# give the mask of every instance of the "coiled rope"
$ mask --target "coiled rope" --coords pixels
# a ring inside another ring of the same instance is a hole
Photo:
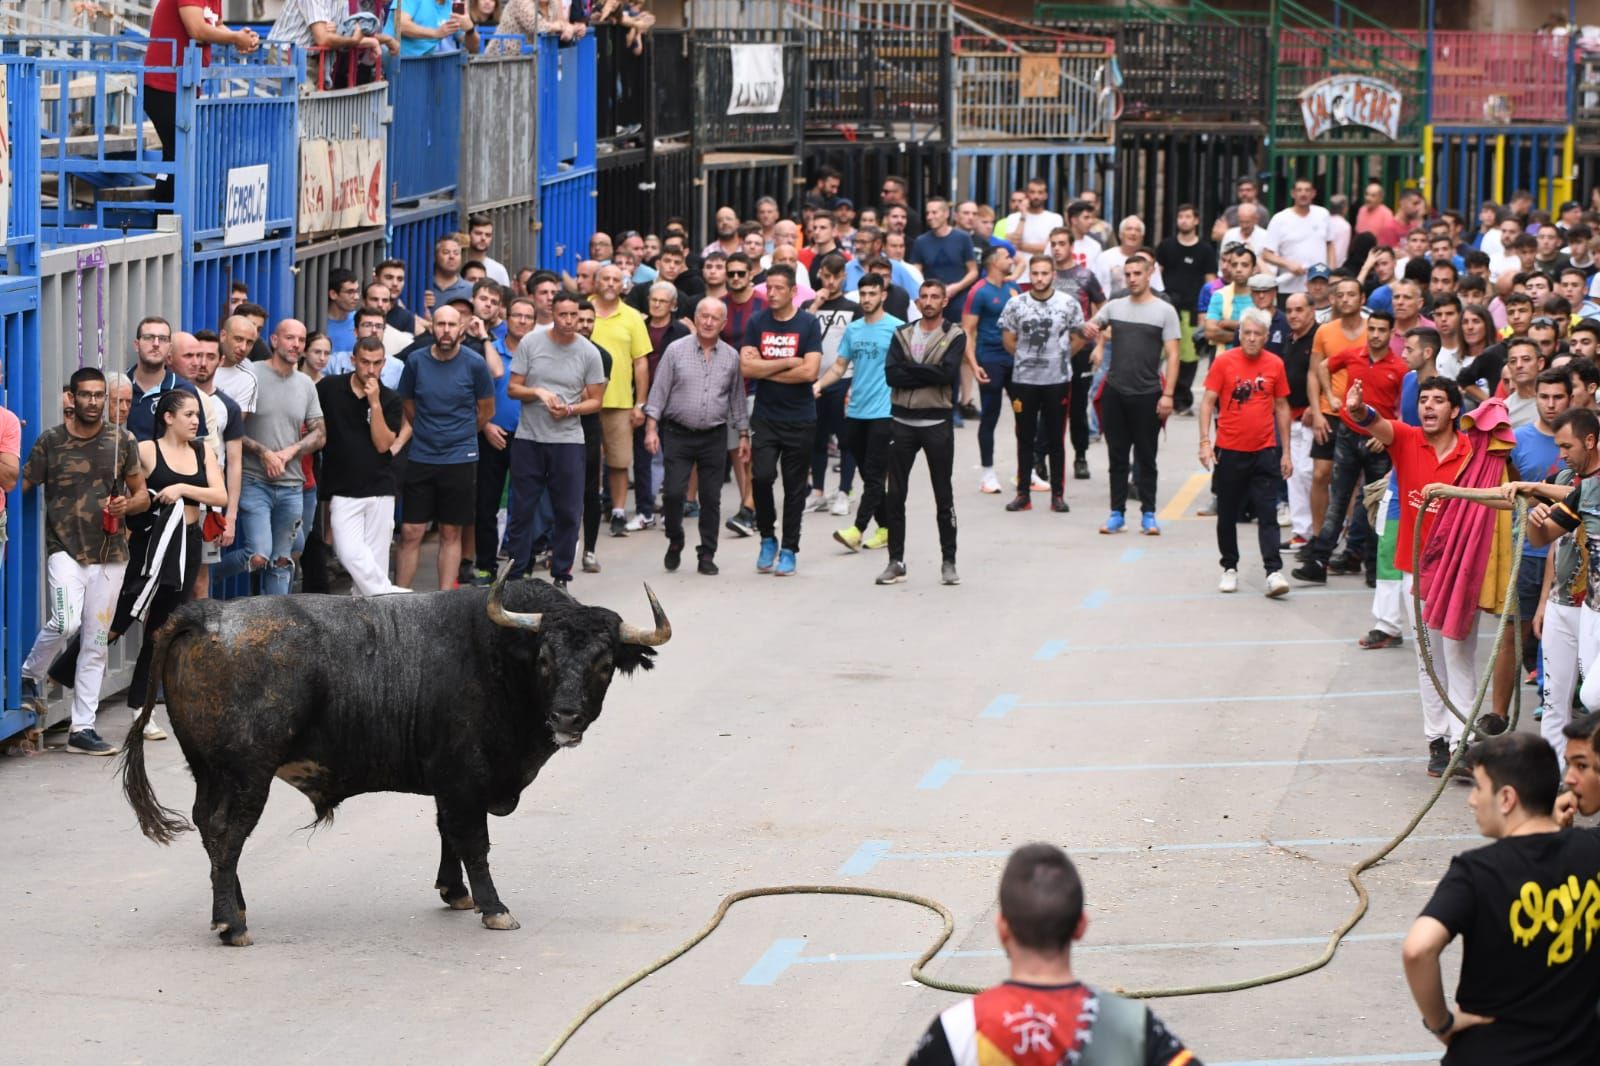
[[[924,969],[952,937],[956,926],[951,910],[937,900],[921,895],[871,887],[793,884],[738,890],[723,899],[706,925],[686,941],[613,986],[583,1009],[537,1059],[537,1066],[547,1066],[584,1024],[627,990],[677,960],[713,934],[733,906],[745,900],[774,896],[817,895],[877,898],[908,903],[938,914],[944,926],[935,940],[910,967],[910,978],[929,988],[964,995],[977,995],[987,986],[958,983],[927,974]],[[1315,972],[1332,961],[1342,941],[1369,910],[1370,898],[1360,876],[1392,853],[1415,831],[1447,787],[1467,746],[1462,742],[1452,753],[1449,764],[1431,793],[1399,832],[1375,851],[1355,862],[1346,877],[1358,900],[1348,917],[1334,930],[1320,955],[1307,962],[1287,969],[1233,982],[1145,989],[1113,989],[1117,994],[1134,999],[1155,999],[1235,992],[1282,982]],[[1435,670],[1415,580],[1412,587],[1414,629],[1427,674],[1448,711],[1464,724],[1463,737],[1473,737],[1483,704],[1492,684],[1494,666],[1508,629],[1513,632],[1518,663],[1521,659],[1521,637],[1518,619],[1516,579],[1525,546],[1526,501],[1519,495],[1513,502],[1513,553],[1506,591],[1487,670],[1468,714],[1453,705]],[[1423,508],[1438,498],[1456,498],[1482,503],[1502,501],[1505,495],[1498,489],[1468,489],[1439,484],[1426,489]],[[1420,561],[1422,522],[1415,523],[1412,549],[1414,574]],[[1520,687],[1516,686],[1507,729],[1515,729],[1520,712]]]

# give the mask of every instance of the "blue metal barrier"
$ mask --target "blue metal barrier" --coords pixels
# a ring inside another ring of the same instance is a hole
[[[407,202],[429,197],[452,195],[457,188],[461,149],[461,96],[465,54],[460,51],[397,59],[387,67],[392,108],[388,157],[392,202]]]
[[[432,278],[434,244],[439,239],[458,230],[460,209],[457,200],[429,201],[423,206],[392,212],[389,236],[389,256],[406,264],[406,281],[403,295],[405,306],[420,314],[424,309],[423,295]]]
[[[42,104],[40,165],[45,188],[55,202],[42,213],[42,239],[48,245],[91,243],[114,238],[122,233],[155,230],[157,212],[170,210],[180,217],[186,244],[221,241],[229,169],[264,164],[268,166],[266,233],[293,232],[299,185],[295,160],[298,91],[305,60],[298,50],[265,50],[246,56],[216,45],[211,66],[203,65],[201,49],[191,45],[178,63],[168,66],[145,66],[146,39],[106,37],[0,37],[0,53],[35,56]],[[146,118],[147,79],[154,74],[174,78],[178,87],[174,161],[164,161]],[[171,204],[159,199],[162,183],[171,183]]]
[[[1553,213],[1564,198],[1562,180],[1567,177],[1563,164],[1568,127],[1435,127],[1431,129],[1433,206],[1440,210],[1453,209],[1473,216],[1484,200],[1503,202],[1516,190],[1528,190],[1535,198],[1536,205]]]
[[[39,267],[38,260],[40,240],[40,82],[35,60],[25,57],[0,55],[0,77],[4,77],[7,90],[7,128],[10,133],[10,191],[7,222],[3,252],[0,256],[0,273],[10,276],[37,276]]]
[[[596,221],[596,172],[592,169],[567,171],[555,179],[541,183],[539,197],[538,266],[543,269],[575,273],[577,263],[586,253],[589,236],[594,232]]]
[[[537,124],[537,172],[541,183],[553,179],[563,170],[593,168],[596,157],[596,110],[593,95],[597,90],[596,77],[595,41],[591,35],[571,45],[563,46],[555,35],[541,35],[538,44],[537,90],[539,120]],[[691,87],[683,86],[681,90],[687,92]]]
[[[1115,147],[1096,145],[1066,145],[1040,142],[1007,144],[1003,147],[957,147],[953,154],[953,196],[996,205],[1005,202],[1011,190],[1021,187],[1032,176],[1043,176],[1048,183],[1055,203],[1065,196],[1085,188],[1100,189],[1105,217],[1114,217],[1111,196],[1114,190],[1110,175],[1115,159]]]
[[[295,240],[292,234],[251,244],[225,248],[220,247],[185,253],[184,274],[183,329],[192,332],[202,329],[216,329],[221,321],[233,280],[240,280],[248,284],[250,300],[268,311],[268,330],[274,328],[277,322],[295,315],[293,273]]]
[[[4,677],[0,701],[0,739],[35,724],[33,711],[23,708],[20,696],[20,668],[38,626],[43,554],[35,533],[40,528],[38,491],[23,495],[20,484],[7,495],[5,513],[10,544],[6,546],[4,566],[0,568],[0,621],[4,621],[0,639],[0,677]],[[25,459],[42,423],[39,380],[39,278],[0,277],[0,359],[3,363],[3,397],[0,402],[23,422],[21,452]]]

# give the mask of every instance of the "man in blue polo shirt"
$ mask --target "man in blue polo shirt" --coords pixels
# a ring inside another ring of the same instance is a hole
[[[441,590],[456,587],[461,556],[462,529],[474,521],[479,434],[495,413],[495,386],[485,359],[462,345],[465,313],[459,303],[449,303],[433,311],[433,344],[411,353],[397,389],[413,432],[403,491],[401,544],[396,563],[396,585],[413,589],[422,538],[430,521],[439,523],[438,573]]]

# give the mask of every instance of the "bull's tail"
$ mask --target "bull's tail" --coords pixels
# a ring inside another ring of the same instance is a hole
[[[159,804],[147,775],[143,751],[144,728],[150,721],[157,695],[160,690],[168,651],[175,639],[187,630],[187,623],[181,618],[174,618],[147,639],[155,640],[145,703],[131,727],[123,746],[121,758],[121,771],[124,795],[136,814],[142,832],[153,841],[163,844],[171,843],[177,834],[193,828],[178,812]]]

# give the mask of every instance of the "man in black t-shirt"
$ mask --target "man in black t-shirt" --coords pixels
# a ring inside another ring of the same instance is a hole
[[[380,337],[364,337],[357,341],[351,373],[324,378],[316,385],[327,434],[319,483],[322,497],[328,499],[334,550],[352,579],[355,594],[365,596],[411,591],[393,584],[389,576],[389,554],[394,528],[396,490],[390,452],[403,423],[401,398],[379,380],[387,359]]]
[[[741,350],[741,369],[746,381],[755,381],[754,408],[751,418],[753,495],[761,541],[757,565],[758,572],[787,576],[794,574],[807,490],[807,477],[816,426],[816,402],[810,385],[818,379],[822,344],[821,330],[815,316],[794,306],[795,276],[792,266],[775,263],[767,272],[767,309],[754,314],[748,323]],[[774,502],[774,484],[781,469],[784,491],[781,550],[776,532],[777,514]]]
[[[1555,751],[1537,734],[1518,732],[1493,737],[1471,749],[1465,759],[1475,779],[1469,801],[1481,832],[1496,843],[1457,855],[1403,943],[1405,974],[1424,1026],[1446,1045],[1445,1066],[1504,1066],[1515,1063],[1566,1066],[1593,1062],[1600,1028],[1594,1005],[1600,994],[1600,950],[1591,950],[1600,920],[1600,835],[1590,830],[1559,829],[1551,814],[1560,777]],[[1447,1008],[1439,963],[1440,954],[1457,934],[1465,941],[1454,1013]]]

